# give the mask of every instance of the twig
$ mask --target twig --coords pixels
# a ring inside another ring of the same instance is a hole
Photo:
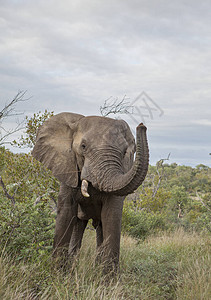
[[[196,192],[196,196],[197,194],[198,199],[207,210],[211,211],[211,210],[203,201],[199,195],[197,191]]]
[[[108,98],[104,103],[103,106],[100,106],[100,111],[102,116],[107,116],[110,114],[128,114],[130,113],[129,110],[132,106],[128,105],[130,104],[130,102],[126,102],[126,94],[120,102],[117,97],[113,102],[109,100],[111,100],[113,97]],[[110,101],[110,104],[109,102]]]
[[[164,172],[164,164],[163,166],[164,161],[169,160],[169,158],[171,153],[169,153],[167,157],[168,158],[162,159],[161,159],[158,161],[156,170],[158,175],[158,182],[154,189],[153,196],[152,195],[153,199],[154,199],[160,187],[161,182],[163,178]],[[159,167],[161,167],[161,171],[159,171]],[[154,186],[154,181],[153,184]]]
[[[2,145],[6,143],[11,144],[11,142],[5,142],[5,140],[6,140],[8,136],[12,135],[12,134],[21,130],[25,127],[21,125],[25,124],[24,123],[24,121],[23,121],[18,124],[17,125],[14,129],[8,130],[4,129],[6,128],[1,127],[4,132],[5,130],[6,134],[5,134],[1,137],[0,135],[0,145]]]
[[[10,104],[6,104],[4,108],[0,111],[0,119],[3,119],[1,118],[17,115],[21,114],[20,113],[10,114],[14,111],[14,107],[17,102],[21,102],[29,100],[30,98],[25,99],[23,98],[25,95],[27,91],[19,91],[16,95],[9,103]]]
[[[24,98],[26,91],[19,91],[15,97],[7,104],[6,103],[4,107],[0,112],[0,145],[1,145],[5,144],[5,140],[11,135],[18,131],[19,131],[24,128],[23,125],[24,121],[20,122],[21,121],[17,121],[17,126],[13,129],[6,130],[4,126],[2,126],[2,124],[5,118],[17,116],[22,115],[24,114],[16,111],[15,112],[15,107],[18,102],[21,102],[29,100],[31,98]],[[1,131],[5,133],[3,135],[1,132]]]
[[[5,196],[10,200],[11,200],[13,205],[15,205],[15,201],[14,196],[11,196],[8,192],[1,176],[0,177],[0,185],[2,186]]]

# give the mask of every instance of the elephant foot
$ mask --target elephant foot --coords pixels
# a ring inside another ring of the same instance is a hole
[[[60,248],[55,248],[52,254],[53,264],[54,267],[58,270],[65,270],[69,268],[70,268],[70,266],[68,256],[68,248],[64,247],[58,247]]]
[[[119,274],[119,264],[116,259],[111,259],[109,256],[109,258],[104,255],[103,247],[100,247],[100,249],[97,249],[97,251],[95,261],[96,266],[101,266],[102,270],[102,275],[106,277],[107,278],[116,278]]]

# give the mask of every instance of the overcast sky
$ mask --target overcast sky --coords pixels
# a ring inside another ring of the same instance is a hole
[[[124,98],[132,105],[131,115],[123,115],[115,116],[127,120],[133,132],[140,121],[144,121],[148,128],[150,152],[150,160],[152,164],[171,153],[169,162],[194,166],[201,163],[211,167],[211,99],[211,1],[181,0],[174,1],[166,0],[83,0],[55,0],[0,0],[0,110],[20,90],[27,90],[27,96],[32,99],[17,106],[17,110],[23,111],[28,115],[47,109],[56,113],[67,111],[88,115],[100,115],[100,108],[107,98],[111,102],[118,98],[120,100]],[[10,119],[10,126],[16,120]]]

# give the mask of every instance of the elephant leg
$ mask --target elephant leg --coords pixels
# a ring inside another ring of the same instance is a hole
[[[118,272],[119,262],[120,242],[121,228],[121,224],[123,204],[124,197],[112,196],[103,203],[101,215],[102,220],[103,238],[103,249],[102,251],[104,268],[106,273],[113,272]]]
[[[96,262],[98,263],[102,261],[102,249],[103,241],[103,237],[102,222],[98,220],[93,220],[93,223],[92,223],[96,231],[96,243],[97,251]]]
[[[88,221],[86,220],[80,220],[78,217],[74,226],[69,245],[68,254],[70,256],[74,256],[78,251],[81,247],[82,240],[84,231],[87,225]]]
[[[55,234],[53,247],[54,249],[54,253],[53,251],[54,256],[57,256],[63,253],[66,255],[68,254],[68,249],[74,225],[76,223],[77,207],[77,202],[75,199],[73,190],[69,187],[63,184],[61,184],[58,199],[57,215],[56,222]]]
[[[102,222],[98,220],[93,220],[92,224],[94,227],[96,231],[96,239],[97,249],[102,245],[103,241],[103,235],[102,226]]]

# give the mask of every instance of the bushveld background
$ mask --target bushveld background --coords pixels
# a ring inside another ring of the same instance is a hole
[[[47,170],[28,153],[14,154],[2,145],[0,149],[0,299],[174,299],[211,299],[211,269],[210,254],[211,210],[211,168],[202,164],[194,168],[187,166],[180,166],[175,163],[167,164],[168,158],[162,159],[154,166],[150,166],[147,177],[143,185],[133,194],[126,198],[123,212],[120,269],[119,276],[108,281],[102,273],[102,266],[95,265],[95,232],[90,224],[86,230],[82,248],[73,264],[66,273],[54,267],[54,263],[51,257],[56,211],[56,201],[58,193],[59,183]],[[47,112],[34,114],[33,118],[26,118],[26,134],[17,141],[13,141],[13,146],[33,148],[36,131],[40,124],[52,114]]]

